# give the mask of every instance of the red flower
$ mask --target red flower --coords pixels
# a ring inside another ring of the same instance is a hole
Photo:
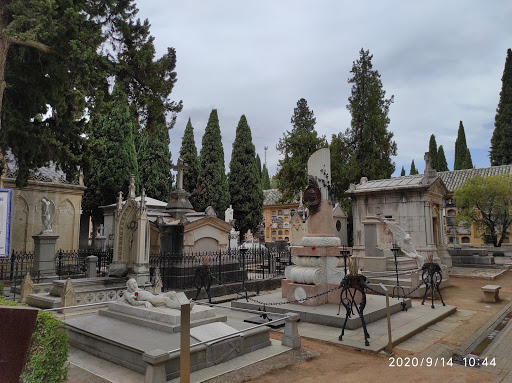
[[[315,247],[313,245],[312,250],[315,250]]]

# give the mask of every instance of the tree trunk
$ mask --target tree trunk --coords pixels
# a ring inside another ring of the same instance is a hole
[[[6,87],[5,76],[6,61],[9,47],[10,43],[9,39],[2,35],[0,38],[0,130],[1,130],[3,118],[2,109],[3,97],[4,91]]]

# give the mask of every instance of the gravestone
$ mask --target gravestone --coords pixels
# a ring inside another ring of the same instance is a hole
[[[316,298],[305,300],[300,303],[304,305],[315,306],[327,303],[339,303],[339,298],[334,294],[323,294],[329,289],[339,285],[344,275],[344,271],[342,267],[344,263],[343,259],[340,255],[341,248],[341,239],[334,234],[333,219],[333,208],[330,197],[331,179],[330,156],[330,150],[326,148],[319,150],[312,154],[308,161],[308,186],[304,193],[304,201],[309,210],[309,215],[306,221],[306,234],[301,240],[301,246],[291,246],[291,252],[293,265],[285,268],[285,278],[282,283],[282,296],[289,301],[301,300],[306,297],[317,296]]]
[[[113,253],[113,262],[110,268],[110,274],[114,276],[128,276],[135,279],[139,285],[144,285],[149,282],[149,252],[150,246],[149,223],[147,215],[146,198],[145,191],[143,188],[140,202],[135,200],[135,189],[134,174],[130,178],[129,194],[123,205],[122,192],[119,192],[115,214],[115,237]]]

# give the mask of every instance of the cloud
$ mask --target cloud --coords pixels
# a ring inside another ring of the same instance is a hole
[[[488,152],[499,95],[506,51],[510,47],[512,3],[500,0],[486,3],[471,0],[414,2],[392,1],[378,2],[262,0],[257,2],[219,0],[215,2],[152,0],[139,3],[139,16],[150,19],[158,55],[163,54],[169,46],[176,48],[178,81],[172,95],[172,99],[183,99],[184,107],[171,134],[171,148],[173,159],[177,157],[187,119],[192,117],[198,149],[211,108],[218,108],[226,162],[228,167],[237,124],[241,115],[245,114],[251,127],[256,151],[264,158],[264,147],[268,146],[267,161],[271,175],[276,172],[279,155],[275,148],[280,137],[291,128],[290,121],[297,100],[304,97],[315,113],[318,133],[328,137],[350,127],[350,115],[346,108],[351,87],[347,82],[353,62],[358,59],[360,48],[369,49],[374,56],[372,62],[375,69],[379,71],[387,97],[394,95],[396,100],[390,109],[390,128],[398,145],[398,156],[394,159],[398,175],[403,164],[408,172],[412,158],[419,168],[431,134],[435,134],[438,145],[443,145],[450,168],[459,121],[463,121],[473,160],[478,167],[489,166]]]

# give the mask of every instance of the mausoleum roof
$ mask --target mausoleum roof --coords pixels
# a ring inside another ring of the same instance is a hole
[[[508,164],[510,165],[493,166],[485,168],[473,169],[468,169],[451,171],[439,172],[437,173],[445,184],[449,192],[452,193],[458,188],[464,184],[468,179],[474,177],[478,175],[483,177],[487,177],[499,175],[504,174],[512,174],[512,164]]]
[[[346,193],[377,191],[391,190],[400,189],[423,188],[427,187],[433,183],[439,177],[427,177],[421,174],[413,175],[397,177],[387,179],[371,180],[362,180],[362,182],[356,185],[351,185],[351,187]]]

